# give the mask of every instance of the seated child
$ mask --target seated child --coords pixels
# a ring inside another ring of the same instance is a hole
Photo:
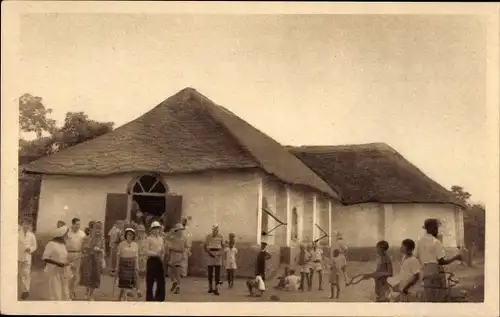
[[[257,256],[256,262],[255,273],[256,277],[247,281],[247,287],[249,291],[249,295],[252,296],[256,295],[257,296],[261,296],[265,290],[266,266],[266,261],[271,259],[271,254],[267,252],[267,243],[263,242],[261,244],[261,249]],[[254,293],[255,289],[258,292]]]
[[[300,277],[296,275],[295,276],[295,271],[296,270],[292,269],[289,271],[289,275],[285,277],[284,282],[284,289],[288,291],[298,291],[300,284]]]
[[[274,287],[277,289],[285,289],[285,281],[286,277],[290,275],[290,269],[287,265],[284,269],[284,273],[283,275],[278,277],[278,284]]]
[[[417,292],[418,288],[417,284],[420,279],[420,273],[421,265],[417,258],[412,255],[415,248],[415,242],[409,238],[402,241],[401,250],[403,257],[399,274],[391,281],[394,286],[394,297],[392,298],[394,301],[409,302],[417,301]]]
[[[386,280],[393,275],[393,271],[392,262],[390,258],[387,253],[388,248],[389,250],[389,245],[387,241],[382,240],[376,243],[376,249],[378,257],[377,262],[377,266],[375,272],[363,275],[363,279],[368,279],[373,278],[375,283],[375,300],[378,302],[385,302],[389,301],[389,295],[391,291],[390,286]]]

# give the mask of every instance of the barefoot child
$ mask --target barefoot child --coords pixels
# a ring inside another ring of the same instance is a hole
[[[395,291],[400,293],[395,298],[396,301],[405,302],[414,302],[417,300],[416,285],[420,279],[420,275],[421,265],[417,258],[412,255],[415,248],[415,242],[409,238],[402,241],[401,252],[403,255],[399,274],[395,278],[393,282]]]
[[[309,289],[313,288],[312,287],[314,275],[317,271],[318,277],[318,289],[319,291],[323,290],[322,287],[322,280],[323,258],[323,253],[322,249],[318,247],[316,242],[313,242],[312,246],[311,255],[311,261],[309,277],[310,278],[309,285]]]
[[[247,281],[247,287],[249,291],[249,295],[252,296],[256,295],[257,296],[261,296],[265,290],[266,266],[266,261],[271,259],[271,254],[267,252],[267,243],[263,242],[261,244],[261,249],[257,257],[256,263],[255,278]],[[255,294],[254,291],[258,291]]]
[[[234,286],[234,275],[236,268],[237,270],[236,256],[238,252],[237,248],[235,247],[235,243],[234,239],[230,239],[228,242],[228,246],[224,249],[225,254],[224,259],[224,265],[226,269],[227,279],[228,283],[228,287],[231,288]]]
[[[300,285],[299,290],[304,291],[304,287],[309,284],[309,275],[310,271],[309,268],[309,264],[311,256],[309,252],[306,249],[305,245],[301,244],[299,254],[296,256],[295,261],[298,266],[299,266],[300,270]]]
[[[330,264],[330,274],[329,278],[330,286],[330,299],[338,299],[340,294],[340,275],[343,274],[343,265],[342,260],[339,255],[340,255],[340,251],[338,249],[334,249]]]
[[[375,283],[375,300],[378,302],[385,302],[390,301],[388,297],[390,292],[390,287],[387,281],[387,279],[393,275],[393,271],[392,262],[390,258],[387,254],[387,250],[389,249],[389,245],[387,241],[382,240],[382,241],[377,242],[376,247],[377,255],[378,255],[376,271],[372,273],[366,274],[362,278],[367,279],[373,278]]]

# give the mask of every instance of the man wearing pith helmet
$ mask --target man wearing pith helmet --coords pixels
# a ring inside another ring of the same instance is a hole
[[[147,238],[147,253],[148,257],[146,265],[146,301],[165,301],[165,280],[164,265],[163,261],[165,252],[164,240],[160,234],[161,223],[153,221],[150,227],[150,234]],[[153,287],[156,282],[156,290],[153,296]]]
[[[204,248],[207,255],[207,265],[208,273],[209,289],[208,293],[212,293],[215,295],[219,295],[220,274],[222,264],[223,246],[223,237],[219,233],[219,227],[216,223],[212,227],[212,234],[207,235]],[[215,288],[213,282],[215,274]]]
[[[462,258],[460,254],[450,258],[446,258],[446,254],[442,242],[437,239],[441,222],[437,219],[431,218],[425,220],[423,227],[426,233],[418,241],[415,254],[420,261],[423,267],[424,302],[444,302],[446,295],[446,275],[445,277],[443,266],[449,264]]]

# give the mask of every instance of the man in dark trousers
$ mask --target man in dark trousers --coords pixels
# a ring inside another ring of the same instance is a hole
[[[160,230],[161,226],[159,222],[153,221],[151,225],[150,234],[147,238],[147,243],[146,241],[148,259],[146,265],[146,301],[165,301],[165,277],[163,260],[165,252],[165,245],[163,237],[160,234]],[[153,297],[153,287],[156,282],[156,291]]]
[[[223,252],[223,237],[219,233],[219,228],[217,224],[212,225],[212,234],[207,235],[204,247],[205,251],[208,255],[207,259],[208,277],[209,285],[209,289],[208,293],[211,293],[215,295],[219,295],[219,289],[221,268],[222,264]],[[213,282],[214,276],[215,274],[215,288]]]

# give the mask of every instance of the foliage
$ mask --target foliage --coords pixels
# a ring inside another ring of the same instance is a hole
[[[19,99],[19,117],[20,129],[25,132],[36,132],[37,138],[41,138],[43,132],[51,133],[55,129],[56,121],[47,117],[53,112],[51,108],[45,108],[42,98],[34,96],[30,94],[24,94]]]
[[[29,94],[25,94],[19,98],[20,112],[20,127],[22,132],[36,132],[37,138],[33,140],[25,140],[21,138],[19,141],[19,156],[29,156],[35,158],[51,154],[55,152],[95,138],[112,130],[114,125],[114,122],[99,122],[91,119],[83,112],[67,112],[64,123],[61,127],[56,126],[56,121],[48,117],[53,110],[44,107],[42,98],[33,96]],[[43,136],[44,131],[49,136]]]
[[[23,132],[36,132],[37,138],[32,140],[19,139],[19,152],[20,164],[24,164],[43,156],[49,155],[62,149],[70,147],[82,142],[90,140],[108,132],[112,130],[114,124],[111,122],[100,122],[92,120],[83,112],[67,112],[63,126],[58,127],[55,120],[49,117],[52,112],[52,110],[44,106],[42,98],[25,94],[19,98],[19,103],[20,111],[19,115],[20,129]],[[31,217],[36,225],[38,205],[38,199],[40,191],[40,177],[36,175],[24,175],[20,170],[19,179],[19,218],[26,217]]]
[[[480,204],[471,204],[469,200],[472,196],[469,192],[465,191],[463,187],[455,185],[451,187],[451,192],[467,206],[464,213],[464,238],[467,248],[483,252],[485,248],[485,206]]]

